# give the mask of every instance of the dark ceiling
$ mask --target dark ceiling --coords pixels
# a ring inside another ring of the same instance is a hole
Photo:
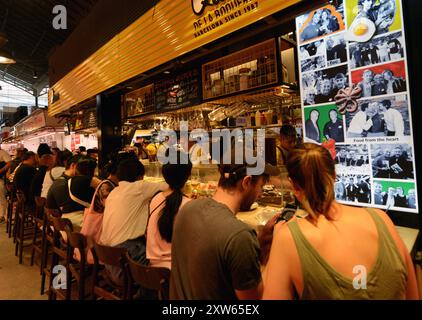
[[[48,85],[48,57],[53,48],[62,44],[84,17],[86,17],[98,0],[0,0],[0,32],[4,32],[10,41],[3,48],[11,52],[17,62],[15,65],[0,65],[0,79],[6,82],[21,88],[28,92],[33,93],[34,88],[38,90],[38,95]],[[64,5],[67,10],[67,30],[55,30],[52,25],[52,21],[55,16],[52,12],[55,5]],[[34,72],[38,73],[38,79],[34,79]]]

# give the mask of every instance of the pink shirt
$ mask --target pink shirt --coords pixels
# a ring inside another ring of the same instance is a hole
[[[146,252],[147,258],[150,262],[150,266],[155,267],[162,267],[166,268],[171,269],[171,243],[169,243],[161,237],[158,227],[158,221],[162,211],[165,205],[165,198],[162,192],[151,200],[150,209],[151,215],[149,219],[147,230]],[[183,207],[191,199],[184,197],[181,205],[179,209]]]

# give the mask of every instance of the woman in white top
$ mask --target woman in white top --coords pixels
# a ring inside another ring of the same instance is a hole
[[[47,198],[47,195],[49,190],[53,184],[55,180],[56,180],[61,177],[65,170],[65,162],[72,157],[72,153],[70,151],[66,150],[65,151],[61,151],[57,154],[56,158],[56,162],[54,167],[46,173],[43,184],[41,195],[42,198]]]
[[[164,165],[162,169],[162,173],[165,180],[169,187],[164,191],[159,193],[151,200],[150,207],[150,215],[147,230],[146,254],[151,266],[156,267],[162,267],[171,269],[171,246],[173,231],[173,225],[178,211],[190,200],[183,193],[183,189],[187,181],[191,174],[192,168],[192,164],[189,160],[187,164],[182,164],[181,158],[182,154],[188,156],[177,150],[173,160],[171,156],[169,163]],[[168,158],[170,148],[165,154]]]

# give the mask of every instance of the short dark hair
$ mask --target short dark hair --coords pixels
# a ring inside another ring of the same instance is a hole
[[[119,163],[117,170],[117,177],[119,181],[134,182],[135,182],[141,177],[145,175],[145,169],[143,165],[139,160],[131,158],[123,161]]]
[[[287,140],[289,143],[293,144],[297,144],[297,134],[296,130],[292,125],[286,124],[287,125],[283,125],[280,129],[280,137]]]
[[[37,151],[38,156],[41,157],[46,154],[52,154],[52,152],[48,144],[44,143],[41,143],[38,148]]]
[[[244,179],[247,175],[247,166],[243,165],[239,165],[233,164],[235,165],[220,165],[219,168],[220,174],[221,176],[219,181],[218,186],[226,190],[230,190],[235,189],[240,181]],[[263,174],[259,176],[251,176],[253,183],[257,183],[262,176],[266,182],[270,176]]]
[[[82,146],[80,146],[79,149],[80,152],[86,152],[86,147]]]
[[[391,108],[392,104],[390,100],[384,100],[380,103],[388,109]]]
[[[94,154],[98,154],[98,150],[96,149],[88,149],[87,152],[88,155]]]
[[[74,155],[67,159],[65,170],[66,168],[66,170],[70,169],[71,165],[74,164],[78,163],[78,162],[81,157],[80,155]]]
[[[58,167],[65,167],[65,165],[72,156],[72,154],[69,150],[65,150],[63,151],[59,151],[56,157],[56,162],[55,166]]]
[[[97,162],[93,159],[87,156],[82,156],[78,161],[76,169],[78,173],[79,174],[85,176],[94,176],[95,171],[97,164]]]
[[[31,157],[35,157],[36,155],[35,153],[31,151],[28,151],[24,153],[22,157],[22,161],[25,161],[31,158]]]

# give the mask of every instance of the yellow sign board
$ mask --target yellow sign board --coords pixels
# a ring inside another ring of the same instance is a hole
[[[162,0],[155,6],[131,25],[112,39],[53,86],[49,93],[49,115],[55,115],[118,84],[200,47],[301,1],[298,0]]]

